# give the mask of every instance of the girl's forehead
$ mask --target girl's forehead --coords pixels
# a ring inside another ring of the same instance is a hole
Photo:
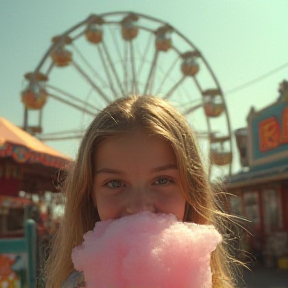
[[[105,153],[105,156],[109,156],[121,154],[118,156],[128,156],[133,155],[140,159],[144,153],[147,157],[154,154],[165,155],[165,151],[175,155],[175,154],[170,142],[161,135],[150,134],[145,131],[138,131],[135,133],[127,133],[115,136],[109,137],[104,140],[100,143],[95,151],[96,157],[101,158]]]
[[[99,144],[102,145],[108,142],[117,142],[122,139],[123,140],[128,140],[137,138],[141,138],[143,140],[147,140],[152,139],[156,141],[158,140],[160,141],[164,141],[171,142],[163,135],[155,132],[145,128],[136,128],[138,129],[133,129],[125,131],[119,131],[103,136],[102,139]]]

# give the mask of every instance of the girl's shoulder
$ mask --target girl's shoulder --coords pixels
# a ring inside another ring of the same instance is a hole
[[[69,275],[69,276],[62,285],[62,287],[60,288],[80,288],[85,287],[85,282],[83,273],[78,271],[74,271],[74,272]]]

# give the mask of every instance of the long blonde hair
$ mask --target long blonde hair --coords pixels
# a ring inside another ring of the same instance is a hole
[[[232,229],[226,223],[231,218],[219,209],[217,193],[212,190],[207,174],[203,165],[194,135],[185,118],[166,101],[152,96],[133,96],[124,98],[120,98],[101,111],[92,122],[86,131],[79,149],[77,158],[70,168],[63,190],[66,201],[65,212],[58,232],[55,238],[52,251],[48,260],[46,271],[47,282],[46,288],[59,288],[73,270],[73,264],[71,258],[72,249],[83,241],[83,234],[93,229],[95,222],[100,221],[97,209],[94,205],[92,196],[93,186],[93,156],[100,142],[109,137],[122,134],[136,129],[144,129],[150,133],[161,135],[170,141],[175,153],[183,187],[186,193],[185,221],[193,222],[201,224],[205,223],[212,224],[223,234]],[[213,288],[234,287],[232,270],[230,264],[237,261],[229,254],[225,237],[223,241],[212,254],[211,267],[213,275]]]

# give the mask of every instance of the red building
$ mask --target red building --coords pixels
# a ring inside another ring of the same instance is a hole
[[[231,206],[235,214],[243,215],[251,221],[250,229],[252,234],[250,245],[251,250],[263,259],[266,265],[273,266],[277,264],[288,269],[288,82],[283,81],[279,89],[280,95],[277,101],[259,111],[255,111],[252,107],[247,119],[247,128],[239,129],[235,131],[236,140],[243,169],[240,173],[233,175],[229,180],[229,192],[239,197],[231,197]]]

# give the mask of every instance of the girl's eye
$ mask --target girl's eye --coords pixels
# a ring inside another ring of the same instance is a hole
[[[119,188],[125,185],[120,181],[118,180],[112,180],[108,182],[106,184],[104,184],[110,188]]]
[[[157,179],[154,183],[154,184],[159,185],[165,185],[170,183],[173,181],[170,179],[165,177],[161,177]]]

